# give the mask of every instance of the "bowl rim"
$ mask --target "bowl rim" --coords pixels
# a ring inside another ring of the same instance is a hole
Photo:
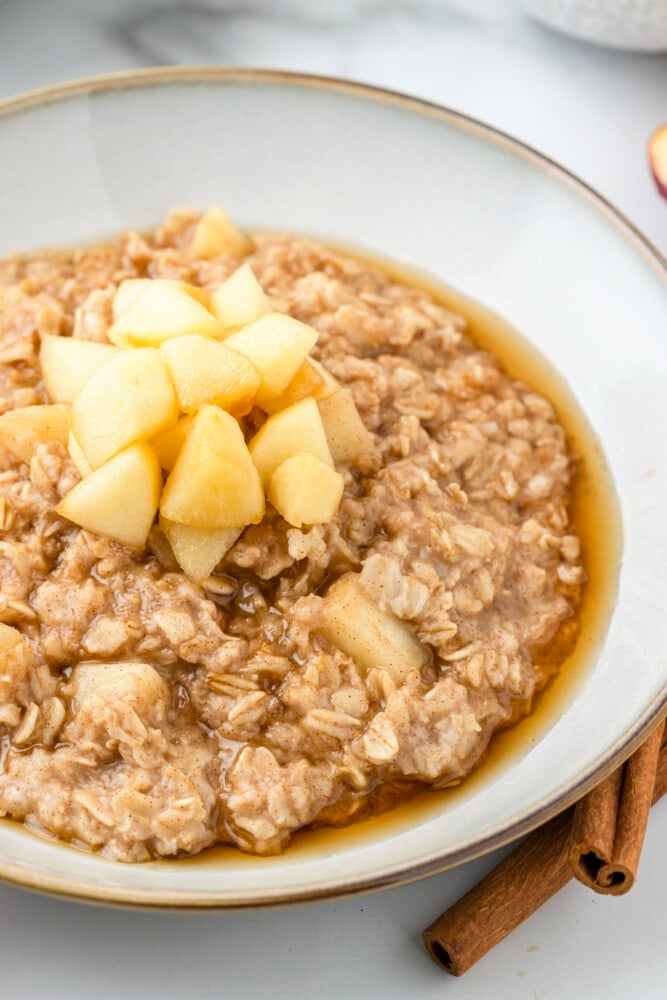
[[[667,705],[667,684],[630,728],[571,785],[556,790],[534,808],[498,825],[481,840],[468,840],[446,856],[418,860],[408,867],[398,864],[370,877],[317,885],[306,890],[255,891],[251,896],[232,896],[223,890],[173,892],[169,888],[152,890],[115,886],[34,869],[0,858],[0,880],[21,887],[79,901],[125,907],[167,910],[236,909],[260,906],[276,906],[349,896],[359,893],[404,885],[471,861],[526,834],[568,807],[625,760],[640,744],[659,721]],[[0,100],[0,118],[56,102],[93,93],[179,83],[244,83],[289,85],[360,97],[434,119],[483,138],[539,168],[587,199],[636,249],[667,286],[667,259],[618,208],[573,172],[521,140],[474,117],[427,100],[387,88],[329,76],[263,68],[207,65],[144,68],[86,77],[42,87]]]

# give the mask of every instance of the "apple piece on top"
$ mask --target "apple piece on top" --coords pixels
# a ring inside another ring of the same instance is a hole
[[[178,413],[175,394],[162,353],[153,347],[121,352],[109,362],[97,370],[74,401],[71,410],[71,429],[89,464],[95,469],[134,441],[150,438],[176,422]]]
[[[161,515],[171,521],[201,528],[240,528],[261,521],[264,513],[264,495],[259,475],[251,458],[238,422],[227,412],[213,405],[204,405],[199,409],[165,485],[160,506]]]
[[[113,539],[133,549],[140,549],[144,547],[158,507],[162,482],[160,467],[155,451],[145,442],[137,442],[115,455],[83,479],[57,504],[56,511],[62,516],[86,529]]]
[[[248,447],[253,460],[260,474],[263,483],[267,486],[274,471],[287,459],[297,454],[304,453],[310,454],[332,468],[334,463],[329,448],[316,401],[309,397],[271,416],[252,439]]]
[[[273,398],[264,397],[264,410],[270,415],[288,407],[308,396],[318,399],[322,393],[326,391],[327,385],[325,378],[315,366],[310,358],[306,358],[286,388],[280,395]]]
[[[204,308],[209,309],[210,305],[210,297],[206,289],[178,280],[155,278],[130,278],[120,282],[114,294],[112,305],[112,312],[114,321],[128,308],[137,297],[140,292],[146,289],[150,285],[162,284],[179,290],[189,295],[201,304]]]
[[[191,334],[171,339],[161,346],[176,393],[179,409],[187,413],[194,413],[202,405],[208,403],[217,405],[236,416],[242,416],[252,409],[260,380],[257,370],[249,359],[224,344],[196,334]]]
[[[219,339],[225,333],[220,323],[200,302],[174,284],[160,281],[150,281],[147,285],[138,291],[127,307],[118,317],[106,333],[110,341],[120,347],[158,346],[164,341],[176,336],[195,333]]]
[[[317,340],[318,335],[315,329],[291,317],[278,313],[271,313],[247,325],[224,340],[226,345],[246,356],[259,371],[260,385],[256,396],[257,405],[263,408],[285,390]]]
[[[84,478],[93,471],[75,437],[70,430],[68,439],[67,448],[70,456],[81,477]]]
[[[250,265],[246,262],[210,294],[210,309],[226,330],[231,332],[240,327],[256,320],[270,312],[270,306],[266,296]]]
[[[271,476],[267,498],[288,523],[298,528],[307,525],[329,523],[333,518],[339,506],[342,497],[344,485],[343,477],[324,462],[308,453],[299,453],[287,459],[277,467]]]
[[[42,335],[39,358],[43,377],[49,397],[55,403],[71,403],[76,397],[96,370],[118,354],[118,348],[113,345],[74,338],[49,335]]]
[[[223,528],[213,529],[199,528],[174,522],[160,516],[160,526],[169,542],[177,562],[186,575],[195,580],[201,581],[209,577],[222,558],[233,545],[241,534],[242,528]]]
[[[149,442],[156,452],[161,466],[164,470],[169,472],[173,467],[194,419],[191,414],[180,418],[177,423],[151,438]]]

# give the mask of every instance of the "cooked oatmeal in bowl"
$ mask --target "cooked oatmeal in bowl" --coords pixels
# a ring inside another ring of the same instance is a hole
[[[259,855],[284,851],[293,833],[311,824],[345,823],[377,806],[384,789],[438,787],[460,782],[480,762],[494,732],[525,714],[555,668],[549,647],[574,640],[584,570],[569,510],[573,458],[553,407],[537,390],[507,374],[499,360],[470,340],[465,321],[429,295],[374,266],[300,237],[240,234],[219,211],[200,217],[180,210],[149,234],[129,231],[108,245],[8,257],[0,263],[0,656],[0,814],[125,863],[192,854],[222,841]],[[210,373],[233,359],[233,376],[222,386]]]

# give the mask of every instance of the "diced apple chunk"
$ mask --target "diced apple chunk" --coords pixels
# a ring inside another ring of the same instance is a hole
[[[241,534],[242,528],[204,529],[176,523],[161,516],[160,525],[171,546],[174,555],[179,565],[186,575],[198,581],[208,578],[222,558],[233,545]]]
[[[246,356],[257,368],[260,378],[260,385],[257,395],[257,405],[264,408],[285,390],[317,340],[318,335],[315,329],[288,316],[271,312],[226,338],[226,345]]]
[[[201,528],[239,528],[261,521],[264,513],[264,495],[258,473],[249,454],[241,429],[233,417],[218,407],[207,405],[199,409],[164,488],[160,508],[162,516],[168,520]]]
[[[117,287],[112,300],[112,314],[114,322],[130,306],[140,292],[147,288],[152,279],[148,278],[133,278],[123,280]]]
[[[314,367],[318,374],[322,377],[324,384],[317,392],[313,394],[317,400],[324,399],[331,395],[340,388],[340,384],[326,367],[314,358],[310,357],[307,360],[310,365]]]
[[[112,308],[114,321],[132,304],[138,294],[151,284],[162,284],[176,288],[192,297],[208,310],[210,303],[210,296],[205,289],[182,281],[167,279],[131,278],[123,281],[119,284],[114,294]]]
[[[273,473],[282,463],[296,454],[308,453],[332,468],[333,462],[316,402],[309,397],[271,416],[250,442],[249,450],[263,482],[267,487]]]
[[[285,390],[278,396],[271,399],[265,398],[264,403],[264,409],[270,415],[288,407],[302,399],[311,396],[317,400],[326,387],[325,380],[313,363],[312,359],[306,358]]]
[[[66,446],[69,435],[69,408],[63,404],[54,404],[50,405],[33,405],[9,411],[0,416],[0,443],[20,462],[29,463],[38,445],[52,441],[57,441]]]
[[[319,401],[318,406],[328,443],[335,463],[343,463],[354,462],[362,455],[372,450],[374,446],[373,436],[365,426],[356,407],[351,391],[345,388],[341,388],[325,399]]]
[[[245,356],[221,343],[199,335],[193,334],[171,339],[161,346],[176,393],[179,409],[187,413],[194,413],[202,404],[211,403],[217,405],[236,416],[241,416],[251,411],[259,384],[259,375],[253,364]]]
[[[67,446],[70,456],[81,477],[83,478],[91,473],[92,469],[74,435],[70,432]]]
[[[113,345],[60,336],[44,335],[41,341],[39,357],[42,373],[48,394],[52,401],[58,403],[71,403],[76,397],[96,370],[113,358],[118,352],[118,348]]]
[[[61,500],[56,509],[59,514],[86,529],[115,540],[133,549],[143,549],[158,508],[162,479],[156,452],[146,443],[138,442],[125,449],[83,479]]]
[[[360,666],[367,670],[378,666],[386,669],[397,683],[402,683],[410,671],[424,666],[429,656],[427,648],[417,639],[410,627],[391,613],[380,609],[365,591],[356,574],[350,573],[339,578],[328,590],[322,604],[319,630],[324,637],[350,657]]]
[[[267,298],[250,265],[246,263],[240,267],[211,294],[211,310],[226,330],[230,331],[254,321],[271,311]]]
[[[121,351],[109,362],[96,371],[74,402],[71,409],[71,429],[90,465],[95,469],[135,440],[150,438],[177,421],[178,413],[175,395],[164,358],[159,350],[152,347],[129,351]]]
[[[158,346],[164,341],[176,336],[195,333],[215,338],[222,338],[224,331],[218,320],[199,302],[174,284],[164,281],[149,281],[147,285],[139,290],[128,306],[118,317],[107,332],[109,340],[120,347]]]
[[[116,689],[119,694],[126,693],[129,680],[133,680],[142,694],[147,705],[154,705],[159,701],[166,701],[166,685],[155,668],[148,664],[136,661],[117,661],[112,663],[90,662],[78,663],[73,669],[70,680],[74,691],[71,702],[72,711],[76,714],[93,693],[109,692],[109,700],[117,700],[111,696]]]
[[[298,528],[307,525],[329,523],[333,518],[341,501],[344,485],[343,477],[327,464],[309,454],[297,454],[288,459],[276,468],[271,477],[267,498],[286,521]]]
[[[193,237],[191,248],[195,256],[206,259],[223,254],[235,257],[239,257],[250,253],[253,248],[252,241],[236,226],[219,206],[213,206],[201,217],[196,226]]]
[[[162,468],[167,471],[171,471],[194,420],[193,416],[189,415],[183,417],[174,425],[161,432],[150,440],[151,446],[155,449]]]

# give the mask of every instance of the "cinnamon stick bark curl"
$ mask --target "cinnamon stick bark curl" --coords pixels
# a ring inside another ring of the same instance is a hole
[[[572,875],[569,862],[568,837],[574,809],[570,808],[535,831],[502,861],[481,881],[423,932],[422,939],[431,957],[450,974],[460,976],[567,883]]]
[[[620,895],[630,890],[635,880],[646,828],[656,776],[657,763],[664,732],[664,721],[626,762],[576,805],[570,840],[570,859],[576,879],[595,891],[604,894]]]
[[[556,893],[574,876],[570,859],[570,839],[575,807],[571,807],[531,834],[496,866],[489,874],[428,927],[422,934],[424,945],[435,962],[452,975],[460,976]],[[654,804],[667,792],[667,745],[661,746],[658,738],[659,751],[651,799]]]

